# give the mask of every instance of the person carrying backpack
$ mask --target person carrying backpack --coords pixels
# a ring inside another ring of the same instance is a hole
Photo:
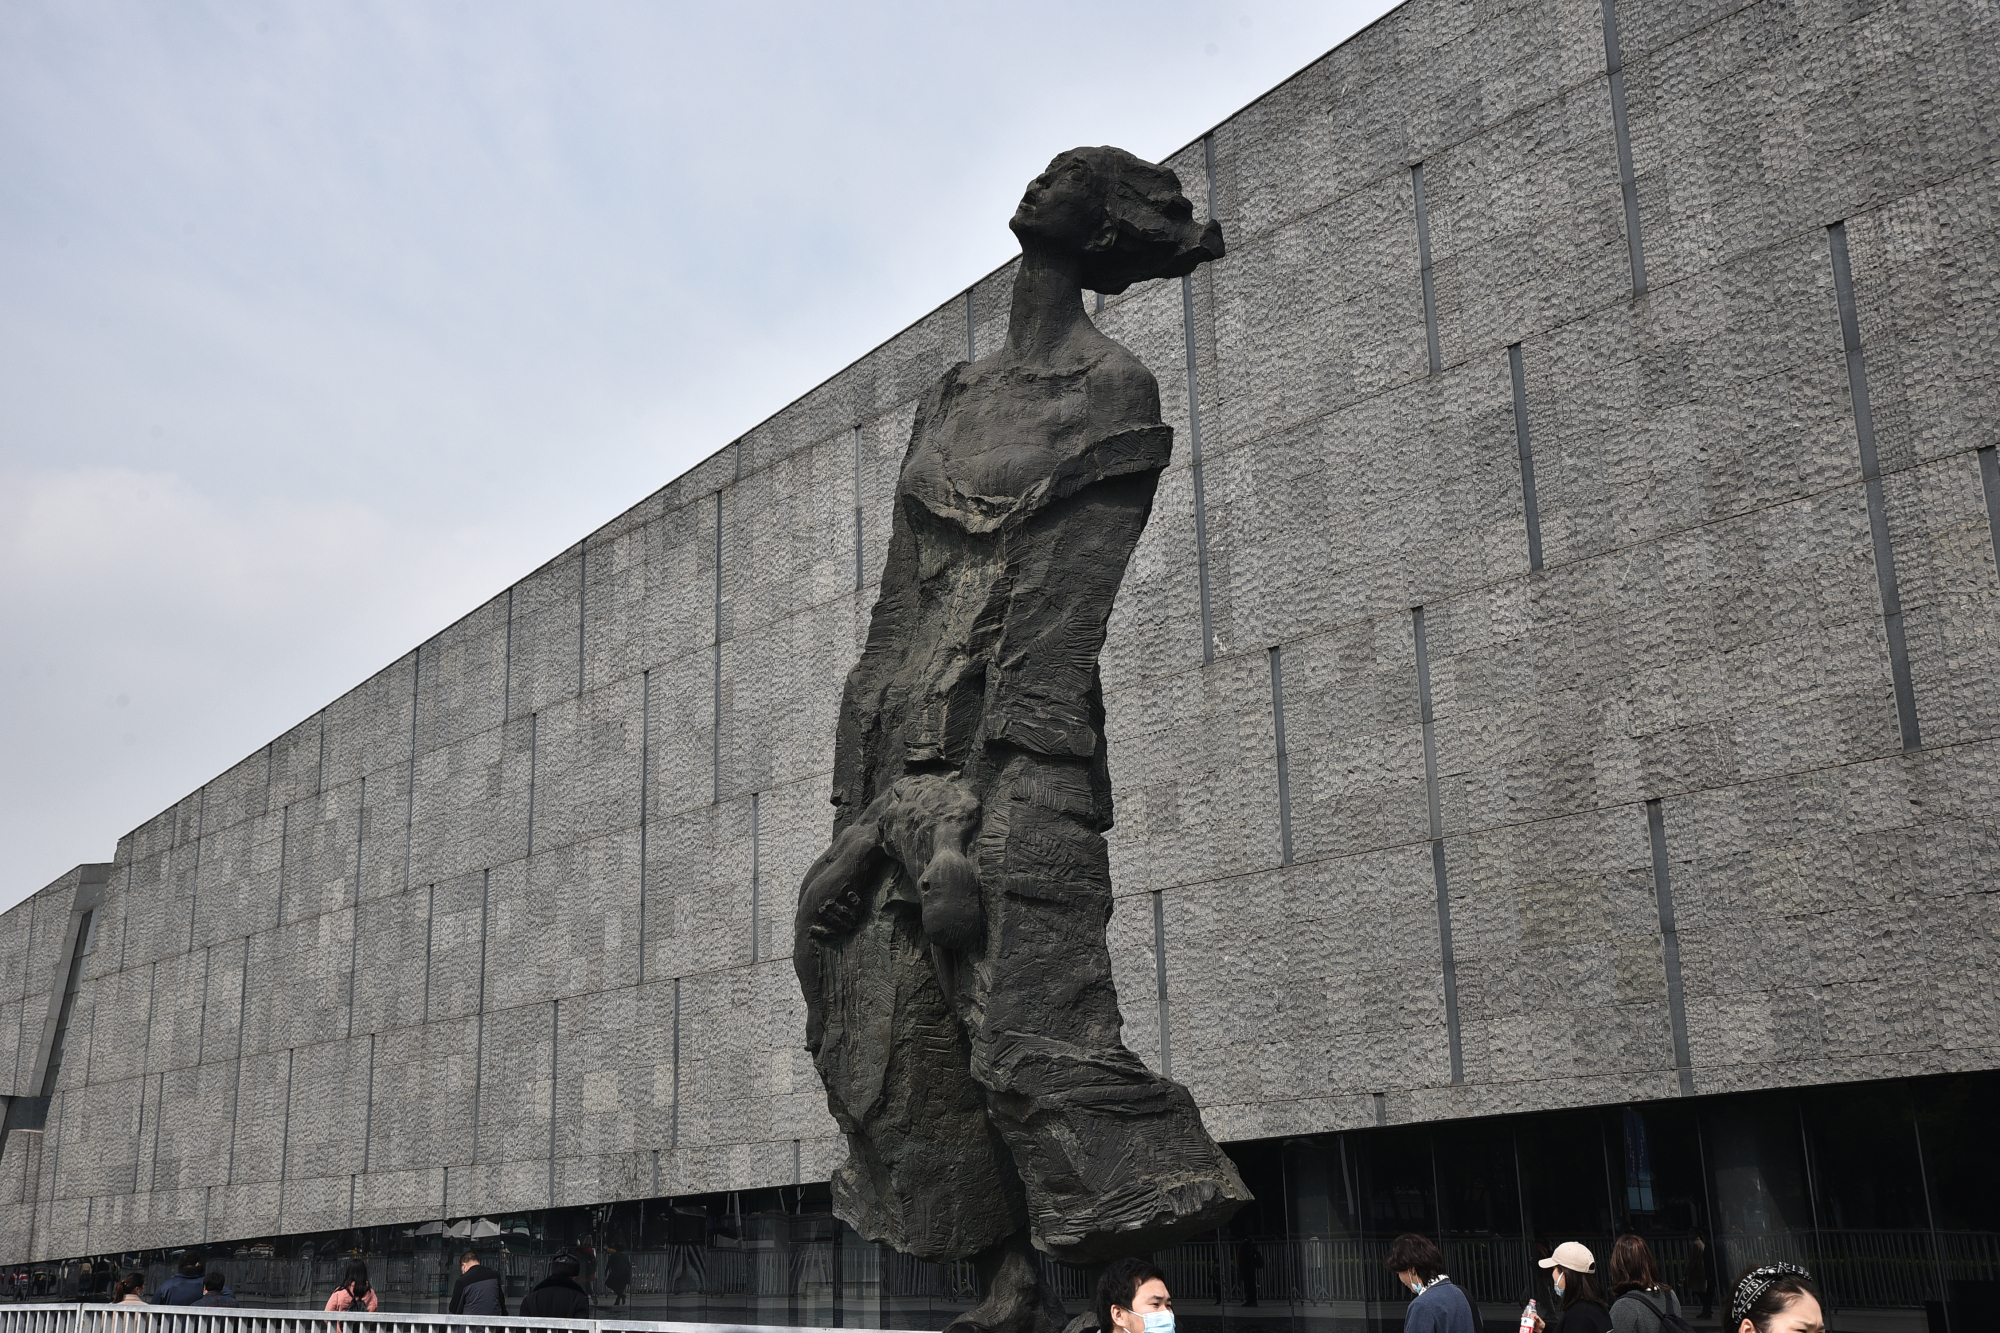
[[[1662,1279],[1660,1269],[1646,1241],[1636,1234],[1627,1233],[1616,1240],[1607,1266],[1613,1297],[1610,1313],[1614,1333],[1691,1333],[1691,1327],[1682,1312],[1677,1295]]]

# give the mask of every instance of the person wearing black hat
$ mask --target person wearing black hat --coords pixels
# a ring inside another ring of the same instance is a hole
[[[574,1254],[564,1250],[553,1257],[550,1268],[550,1276],[537,1284],[521,1302],[519,1316],[529,1318],[589,1318],[591,1309],[588,1295],[576,1280],[581,1271],[581,1263]]]

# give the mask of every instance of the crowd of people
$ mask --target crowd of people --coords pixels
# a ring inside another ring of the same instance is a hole
[[[1521,1333],[1690,1333],[1691,1326],[1644,1239],[1628,1233],[1614,1244],[1604,1282],[1600,1282],[1594,1253],[1578,1242],[1564,1242],[1539,1264],[1547,1272],[1557,1297],[1546,1312],[1532,1299],[1521,1315]],[[1724,1333],[1825,1333],[1823,1302],[1811,1275],[1799,1265],[1780,1263],[1755,1268],[1739,1277],[1730,1294]],[[1405,1333],[1481,1333],[1482,1322],[1468,1295],[1445,1274],[1442,1252],[1430,1238],[1407,1233],[1392,1242],[1384,1265],[1412,1295],[1405,1317]],[[1099,1278],[1095,1306],[1099,1333],[1175,1333],[1173,1306],[1165,1272],[1148,1260],[1128,1259],[1112,1262]]]
[[[1605,1274],[1599,1275],[1594,1253],[1580,1242],[1564,1242],[1538,1264],[1546,1272],[1555,1297],[1546,1312],[1532,1299],[1521,1313],[1520,1333],[1691,1333],[1692,1325],[1644,1238],[1628,1232],[1614,1243]],[[1731,1291],[1724,1333],[1825,1333],[1823,1301],[1808,1271],[1798,1265],[1780,1263],[1754,1268],[1740,1277]],[[1478,1333],[1482,1326],[1468,1296],[1448,1278],[1439,1246],[1426,1237],[1407,1233],[1393,1241],[1385,1265],[1412,1294],[1405,1322],[1406,1333]],[[1171,1333],[1171,1326],[1144,1333]]]
[[[1595,1254],[1580,1242],[1563,1242],[1540,1262],[1555,1296],[1547,1310],[1531,1299],[1521,1315],[1521,1333],[1691,1333],[1688,1317],[1643,1237],[1628,1233],[1614,1243],[1604,1275],[1598,1274]],[[564,1250],[553,1257],[548,1274],[510,1312],[502,1276],[469,1249],[462,1253],[448,1308],[451,1314],[589,1319],[591,1302],[579,1256]],[[1801,1266],[1783,1263],[1754,1268],[1739,1279],[1731,1292],[1723,1333],[1825,1333],[1823,1303],[1811,1275]],[[1450,1279],[1440,1247],[1426,1236],[1405,1233],[1391,1244],[1384,1265],[1412,1295],[1405,1319],[1405,1333],[1481,1333],[1482,1322],[1468,1295]],[[1126,1259],[1112,1262],[1099,1277],[1095,1304],[1099,1333],[1174,1333],[1174,1315],[1165,1272],[1148,1260]],[[114,1305],[238,1306],[221,1270],[206,1270],[199,1256],[183,1257],[177,1273],[147,1295],[144,1274],[133,1271],[111,1288]],[[328,1311],[379,1311],[366,1262],[352,1259],[323,1307]],[[606,1281],[620,1303],[630,1282],[630,1259],[614,1255]],[[946,1333],[971,1333],[971,1326],[960,1323]]]

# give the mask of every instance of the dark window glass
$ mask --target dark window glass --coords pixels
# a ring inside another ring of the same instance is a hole
[[[1724,1098],[1704,1109],[1702,1123],[1714,1185],[1713,1203],[1721,1268],[1727,1282],[1750,1267],[1777,1261],[1812,1265],[1813,1221],[1797,1101],[1790,1093]]]
[[[1716,1281],[1706,1237],[1709,1227],[1702,1149],[1695,1108],[1684,1104],[1656,1103],[1608,1111],[1614,1147],[1611,1157],[1615,1199],[1618,1204],[1622,1229],[1638,1233],[1647,1241],[1666,1281],[1680,1292],[1700,1298]]]
[[[1379,1131],[1366,1136],[1361,1148],[1363,1227],[1369,1236],[1387,1239],[1406,1232],[1417,1232],[1432,1236],[1437,1234],[1433,1192],[1435,1179],[1429,1132],[1423,1126]]]
[[[1357,1236],[1360,1232],[1358,1199],[1354,1178],[1354,1165],[1347,1142],[1351,1135],[1288,1139],[1282,1146],[1286,1178],[1289,1235],[1310,1239]]]
[[[1598,1253],[1606,1249],[1613,1230],[1607,1151],[1597,1112],[1577,1111],[1522,1117],[1517,1126],[1521,1171],[1531,1233],[1551,1247],[1567,1240],[1579,1241]]]
[[[1988,1072],[1915,1081],[1909,1086],[1915,1099],[1935,1223],[1941,1232],[2000,1232],[2000,1073]],[[2000,1245],[1989,1251],[2000,1257]]]

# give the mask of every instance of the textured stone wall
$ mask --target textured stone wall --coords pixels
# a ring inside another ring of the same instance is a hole
[[[1157,371],[1177,453],[1113,622],[1104,664],[1117,808],[1113,947],[1129,1042],[1190,1086],[1225,1140],[1608,1100],[1995,1066],[2000,589],[1994,560],[2000,426],[2000,17],[1981,3],[1619,3],[1616,79],[1599,0],[1504,4],[1412,0],[1173,159],[1193,198],[1223,218],[1231,253],[1193,278],[1111,297],[1101,322]],[[0,1254],[50,1256],[826,1177],[840,1152],[806,1054],[785,929],[799,878],[828,835],[832,715],[871,603],[892,485],[916,399],[948,364],[1001,338],[1010,268],[991,276],[119,842],[45,1133],[14,1133],[0,1162]],[[76,886],[63,881],[0,919],[0,1043],[0,1074],[27,1095]],[[1844,339],[1835,249],[1845,246],[1855,337]]]

